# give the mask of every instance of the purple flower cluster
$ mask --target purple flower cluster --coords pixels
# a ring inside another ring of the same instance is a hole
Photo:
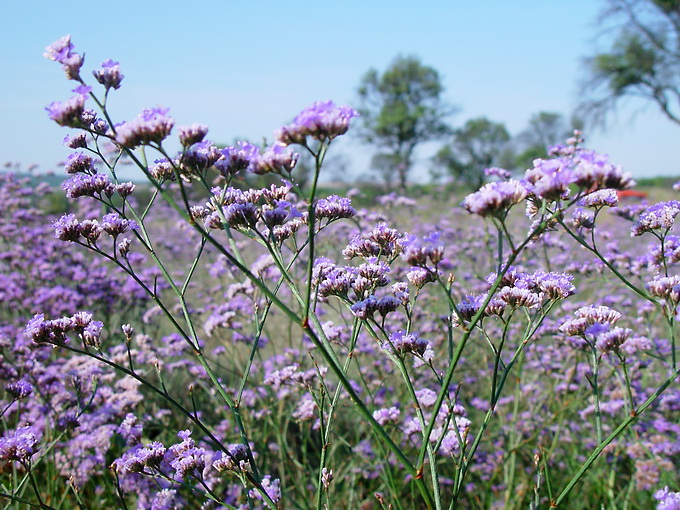
[[[411,354],[418,356],[423,357],[430,346],[429,342],[427,340],[423,339],[416,333],[407,333],[403,331],[398,331],[390,335],[389,342],[386,342],[383,346],[384,349],[388,349],[400,355]]]
[[[358,116],[358,112],[347,106],[337,106],[331,101],[314,103],[296,116],[292,124],[282,127],[276,134],[277,141],[283,145],[298,144],[306,144],[307,137],[322,141],[330,141],[337,137],[346,133],[349,128],[351,119]]]
[[[571,319],[563,323],[559,328],[561,332],[569,336],[572,344],[575,348],[582,349],[588,347],[595,348],[604,354],[613,351],[631,353],[648,347],[648,340],[642,337],[632,337],[633,332],[631,329],[614,326],[622,317],[620,313],[605,306],[590,306],[579,308],[575,313],[576,319]]]
[[[680,492],[671,492],[667,486],[665,488],[658,491],[654,494],[654,498],[658,501],[657,510],[680,510]]]
[[[40,442],[40,436],[31,426],[27,426],[14,430],[8,431],[4,436],[0,438],[0,459],[10,461],[16,461],[25,462],[29,460],[37,451],[36,445]]]
[[[124,77],[121,73],[119,63],[107,58],[101,65],[101,68],[93,71],[93,75],[98,82],[103,85],[107,90],[112,88],[115,89],[119,89],[122,81]]]
[[[123,147],[130,149],[153,143],[160,144],[170,133],[174,124],[174,120],[167,115],[170,109],[159,107],[146,109],[132,121],[124,123],[116,127],[115,141]]]
[[[85,344],[90,346],[99,347],[100,343],[100,338],[103,325],[102,321],[94,321],[91,313],[87,312],[78,312],[71,317],[64,317],[52,320],[46,320],[43,314],[36,314],[28,323],[24,331],[27,337],[39,344],[44,343],[55,345],[65,343],[68,339],[68,333],[73,332],[78,333]]]
[[[638,220],[634,224],[631,231],[631,236],[639,236],[644,233],[662,230],[664,234],[673,227],[676,216],[680,213],[680,201],[670,200],[672,201],[660,202],[650,206],[640,213]]]
[[[382,256],[389,260],[393,259],[398,255],[403,252],[404,246],[405,236],[394,229],[388,227],[386,223],[380,222],[374,229],[364,236],[359,235],[355,236],[349,244],[344,248],[342,253],[348,260],[357,257],[369,258]]]
[[[67,35],[47,46],[44,56],[50,60],[55,61],[61,64],[67,76],[71,80],[80,80],[79,72],[84,62],[84,58],[74,51],[74,47],[71,41],[71,36]]]
[[[471,213],[483,216],[498,216],[503,217],[512,206],[521,202],[527,197],[529,192],[523,182],[512,179],[507,181],[497,181],[486,184],[478,191],[466,197],[462,203],[463,207]]]
[[[481,316],[502,315],[506,307],[515,308],[523,307],[531,309],[539,308],[547,301],[555,301],[565,299],[575,294],[576,290],[572,282],[574,276],[564,273],[538,271],[534,273],[524,273],[511,265],[506,272],[500,282],[497,293],[490,300]],[[460,315],[464,320],[469,321],[475,316],[487,298],[489,293],[483,293],[476,296],[467,296],[457,307]],[[491,286],[497,278],[497,273],[491,273],[485,280]],[[453,319],[454,325],[459,326],[459,317],[454,315]]]

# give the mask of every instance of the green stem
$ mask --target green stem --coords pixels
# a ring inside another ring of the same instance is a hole
[[[634,422],[680,375],[680,371],[676,370],[646,401],[627,418],[608,436],[602,441],[598,445],[588,458],[562,491],[555,501],[551,503],[551,508],[557,508],[560,504],[567,496],[606,447]]]

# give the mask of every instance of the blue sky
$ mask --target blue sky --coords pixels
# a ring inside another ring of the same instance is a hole
[[[314,101],[331,99],[338,103],[357,105],[356,86],[368,68],[384,69],[396,55],[415,55],[442,74],[446,99],[461,109],[450,121],[458,127],[471,117],[484,116],[505,124],[513,135],[524,129],[531,115],[542,110],[570,115],[578,101],[578,82],[583,78],[582,59],[607,42],[598,38],[597,16],[604,2],[589,0],[382,1],[303,2],[297,1],[184,2],[145,0],[76,4],[42,0],[4,0],[0,50],[0,160],[28,165],[36,162],[42,171],[56,170],[69,151],[60,144],[67,131],[50,122],[43,108],[52,101],[68,99],[73,82],[67,82],[59,66],[41,57],[46,45],[69,33],[78,51],[86,54],[86,75],[108,57],[120,62],[124,76],[123,87],[109,99],[115,121],[130,119],[146,107],[161,105],[169,107],[179,126],[197,122],[210,125],[210,140],[228,143],[241,136],[257,142],[291,119],[298,111]],[[630,100],[611,121],[607,131],[585,132],[588,146],[606,154],[636,176],[680,175],[680,129],[662,117],[652,105]],[[349,156],[352,174],[366,174],[371,150],[349,135],[337,149]],[[435,147],[427,147],[419,153],[423,162]]]

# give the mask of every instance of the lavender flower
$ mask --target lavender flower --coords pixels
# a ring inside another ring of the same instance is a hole
[[[201,474],[205,466],[205,449],[201,448],[197,448],[189,430],[178,432],[178,436],[183,440],[181,443],[171,446],[167,451],[175,458],[170,461],[170,465],[176,472],[178,478],[184,480],[189,475],[196,473]]]
[[[247,168],[259,158],[259,149],[254,145],[244,141],[240,141],[236,146],[230,146],[219,151],[222,156],[215,162],[215,166],[222,175],[227,177]]]
[[[399,409],[396,407],[389,407],[391,408],[379,409],[373,412],[373,417],[379,424],[384,426],[388,423],[397,423],[401,414]]]
[[[525,176],[526,181],[532,185],[532,192],[539,197],[549,200],[554,200],[565,198],[569,195],[569,185],[574,181],[574,177],[569,166],[568,160],[560,158],[546,160],[544,159],[537,159],[533,161],[534,167],[526,171]]]
[[[138,228],[136,222],[122,218],[117,213],[113,212],[105,215],[102,219],[101,226],[104,231],[112,237],[115,237],[128,231]]]
[[[338,107],[331,101],[325,102],[316,102],[296,116],[292,124],[282,127],[276,134],[277,141],[283,145],[298,144],[305,144],[308,136],[320,141],[331,140],[347,132],[352,118],[358,116],[358,112],[347,106]]]
[[[68,147],[72,149],[83,148],[87,148],[87,133],[81,132],[72,137],[68,136],[68,135],[64,138],[63,143]]]
[[[115,89],[119,89],[124,76],[120,72],[120,67],[118,62],[115,62],[110,59],[106,59],[101,65],[100,69],[93,71],[94,78],[101,84],[104,85],[107,90],[112,88]]]
[[[509,208],[525,199],[528,194],[528,190],[522,182],[513,179],[506,181],[498,181],[486,184],[478,191],[466,197],[462,203],[463,207],[471,213],[483,216],[492,215],[497,216],[501,216],[505,214]]]
[[[129,450],[113,462],[112,466],[119,474],[138,473],[143,472],[145,468],[154,469],[158,469],[162,462],[166,453],[166,448],[159,442],[151,442],[146,447],[140,446],[136,446]]]
[[[572,283],[573,279],[573,276],[565,273],[547,272],[541,272],[543,271],[532,274],[539,289],[547,294],[549,298],[554,300],[563,299],[575,294],[576,290]]]
[[[288,149],[280,145],[274,145],[261,154],[256,157],[251,159],[248,170],[256,174],[261,175],[269,173],[290,173],[296,165],[299,158],[299,155]]]
[[[0,440],[0,459],[5,460],[13,460],[22,462],[26,461],[36,453],[36,445],[40,442],[40,437],[33,428],[29,426],[25,426],[17,429],[8,431]]]
[[[269,497],[274,503],[278,503],[281,499],[280,481],[277,479],[272,480],[270,475],[265,475],[262,479],[261,483],[266,493]],[[261,494],[255,490],[251,490],[249,493],[250,497],[255,499],[262,500],[263,498]]]
[[[615,207],[618,203],[618,196],[615,190],[611,189],[602,189],[590,193],[578,201],[578,206],[597,208],[606,206],[609,207]]]
[[[54,221],[52,225],[54,229],[54,234],[57,239],[67,242],[75,242],[79,240],[80,236],[80,225],[74,214],[65,214],[59,219]]]
[[[325,466],[323,469],[322,467],[321,478],[322,482],[324,489],[324,490],[328,491],[330,484],[334,477],[333,476],[333,470],[328,470]]]
[[[248,458],[247,448],[242,444],[232,444],[227,447],[227,453],[219,452],[217,457],[212,461],[212,465],[218,472],[229,471],[234,471],[245,470],[247,466]]]
[[[512,175],[508,170],[502,168],[496,167],[493,167],[484,169],[484,174],[487,176],[494,176],[504,180],[510,179]]]
[[[5,391],[11,396],[13,400],[19,400],[24,398],[30,395],[33,391],[33,386],[29,382],[24,379],[19,380],[5,385]]]
[[[115,187],[107,175],[103,174],[88,175],[81,173],[77,173],[63,183],[62,187],[65,191],[68,198],[75,199],[84,196],[92,197],[105,195],[110,198],[115,192]]]
[[[70,35],[67,35],[46,47],[46,51],[43,55],[50,60],[55,61],[61,64],[68,78],[72,80],[80,80],[79,73],[84,61],[83,57],[73,51],[74,47],[71,42]]]
[[[94,165],[95,161],[93,157],[87,154],[80,152],[74,152],[68,156],[65,165],[65,171],[69,174],[75,174],[80,173],[89,174],[94,173]]]
[[[331,221],[342,218],[349,218],[356,215],[356,210],[351,205],[351,200],[337,195],[332,195],[327,198],[318,200],[315,205],[315,213],[318,218],[325,218]]]
[[[654,494],[654,498],[659,502],[657,506],[657,510],[680,510],[680,492],[670,492],[670,491],[667,485],[664,489],[659,490]]]
[[[178,508],[176,500],[177,492],[175,489],[163,489],[156,493],[152,502],[150,510],[174,510]]]
[[[668,230],[673,226],[675,218],[680,212],[680,201],[670,200],[672,201],[660,202],[649,207],[640,213],[639,219],[635,223],[631,232],[631,236],[638,236],[643,234],[643,233],[661,229]]]
[[[350,308],[351,312],[359,319],[366,320],[372,317],[374,312],[377,311],[378,300],[374,296],[370,296],[363,300],[357,302],[353,304]]]
[[[143,145],[153,143],[159,144],[169,135],[175,121],[167,115],[169,109],[165,108],[157,107],[156,108],[146,109],[137,117],[133,120],[118,126],[115,139],[121,146],[131,149]]]
[[[393,349],[394,352],[402,355],[407,354],[413,354],[419,356],[423,356],[429,346],[429,342],[419,337],[417,333],[406,333],[403,331],[398,331],[390,335],[389,342],[386,342],[383,346],[384,349]]]
[[[83,120],[85,97],[81,95],[77,95],[64,102],[53,102],[45,108],[47,110],[49,118],[61,126],[78,128],[88,124]]]
[[[608,160],[608,156],[589,150],[579,149],[575,158],[577,163],[573,171],[573,181],[580,187],[584,189],[591,189],[592,187],[603,188],[610,188],[618,190],[623,190],[632,187],[636,184],[629,173],[623,172],[620,166],[612,165]]]

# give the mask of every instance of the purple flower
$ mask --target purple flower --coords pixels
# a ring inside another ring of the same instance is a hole
[[[203,141],[195,142],[191,147],[187,148],[180,158],[180,168],[189,175],[195,171],[200,172],[209,168],[221,158],[221,154],[217,147],[212,144],[211,141]]]
[[[270,475],[265,475],[262,479],[261,484],[266,493],[269,497],[274,503],[278,503],[281,499],[280,481],[277,478],[272,481]],[[256,490],[251,490],[249,493],[250,497],[261,500],[263,499],[262,495]]]
[[[15,400],[22,399],[30,395],[33,391],[33,386],[27,381],[23,379],[19,380],[5,385],[5,391]]]
[[[660,202],[649,207],[640,213],[639,219],[635,223],[631,232],[631,236],[638,236],[643,234],[643,233],[661,229],[668,230],[673,226],[675,218],[680,212],[680,201],[670,200],[672,201]]]
[[[119,474],[138,473],[143,472],[145,468],[158,469],[163,461],[166,452],[166,448],[159,442],[151,442],[145,447],[137,446],[129,450],[113,462],[113,467]]]
[[[667,485],[664,489],[659,490],[654,494],[654,498],[659,502],[657,506],[657,510],[680,510],[680,492],[670,492],[670,491]]]
[[[92,321],[84,328],[81,335],[85,344],[94,347],[99,348],[100,344],[100,338],[103,327],[103,323],[100,321]]]
[[[47,111],[50,119],[62,126],[78,128],[87,124],[83,119],[85,99],[83,95],[77,95],[64,102],[53,102],[45,108]]]
[[[618,351],[620,346],[632,335],[632,330],[627,328],[615,327],[606,331],[602,331],[595,335],[595,344],[598,350],[604,353],[612,351]],[[585,334],[590,334],[591,329],[588,329]]]
[[[167,451],[175,458],[170,461],[170,465],[176,472],[178,478],[183,480],[189,475],[197,473],[200,476],[205,466],[205,457],[206,453],[204,448],[197,448],[189,430],[178,432],[178,436],[183,440],[181,443],[171,446]]]
[[[177,491],[174,489],[162,489],[161,491],[157,492],[151,504],[151,510],[173,510],[177,508],[176,503],[176,495]]]
[[[169,109],[160,107],[146,109],[137,117],[131,121],[118,126],[115,140],[122,146],[131,149],[143,145],[153,143],[160,144],[170,133],[174,124],[174,120],[167,115]]]
[[[389,342],[386,342],[383,346],[384,349],[393,349],[395,353],[402,354],[412,354],[420,356],[424,355],[429,345],[429,342],[419,337],[417,333],[406,333],[403,331],[398,331],[390,335]]]
[[[89,175],[81,173],[77,173],[62,184],[62,188],[65,190],[67,198],[75,199],[84,196],[92,197],[105,195],[110,198],[115,192],[115,187],[106,174],[97,174]]]
[[[573,180],[580,187],[584,189],[590,189],[594,186],[598,188],[610,188],[618,190],[623,190],[632,187],[636,184],[629,174],[622,171],[622,167],[609,163],[607,156],[591,150],[578,149],[575,160],[577,163],[573,171]]]
[[[244,141],[239,141],[236,146],[230,146],[218,151],[223,155],[215,163],[215,167],[225,177],[236,174],[238,171],[247,169],[259,156],[259,149],[254,145]]]
[[[357,318],[365,320],[373,316],[373,314],[377,309],[378,300],[374,296],[370,296],[363,300],[357,302],[353,304],[350,308],[351,311]]]
[[[510,207],[520,202],[526,198],[528,194],[528,190],[522,182],[512,179],[507,181],[498,181],[489,183],[485,185],[478,191],[467,196],[462,203],[463,207],[471,213],[483,216],[492,215],[496,216],[505,214]]]
[[[198,124],[194,124],[190,126],[185,126],[179,127],[179,134],[180,142],[184,148],[189,147],[194,144],[202,141],[206,135],[208,131],[208,127],[204,125]]]
[[[315,205],[315,213],[318,218],[326,218],[330,221],[342,218],[350,218],[356,214],[356,210],[351,205],[351,200],[337,195],[332,195],[326,198],[318,200]]]
[[[438,273],[435,271],[428,268],[422,267],[411,267],[406,276],[410,283],[419,289],[423,287],[425,284],[436,281]]]
[[[83,148],[87,148],[87,133],[82,132],[72,137],[68,136],[68,135],[64,138],[63,143],[68,147],[72,149]]]
[[[573,279],[573,276],[565,273],[547,272],[540,271],[532,275],[536,283],[540,290],[546,293],[551,300],[564,299],[576,293],[576,290],[572,283]]]
[[[173,179],[175,176],[173,168],[173,164],[165,158],[162,158],[154,161],[155,165],[150,168],[150,172],[153,177],[158,180]]]
[[[79,73],[84,61],[83,57],[73,51],[74,48],[70,39],[70,35],[67,35],[46,47],[45,57],[53,61],[59,62],[62,66],[68,78],[74,80],[79,80]]]
[[[123,233],[138,228],[136,222],[122,218],[117,213],[113,212],[107,214],[102,218],[101,227],[105,232],[114,238]]]
[[[283,145],[298,144],[305,144],[307,135],[319,141],[331,140],[347,132],[352,118],[358,116],[358,112],[347,106],[337,106],[331,101],[314,103],[296,116],[292,124],[282,127],[276,134],[277,141]]]
[[[537,159],[533,161],[534,167],[526,171],[525,178],[532,186],[532,192],[538,196],[550,200],[556,200],[562,198],[566,198],[569,194],[569,186],[574,180],[568,161],[564,159],[559,158],[550,160],[541,159]]]
[[[505,180],[510,179],[512,175],[511,172],[505,169],[497,167],[492,167],[484,169],[484,174],[487,176],[495,176],[501,179]]]
[[[101,84],[104,85],[107,90],[111,88],[116,89],[120,88],[122,80],[125,76],[120,73],[120,67],[118,62],[115,62],[110,59],[106,59],[101,65],[100,69],[93,71],[94,78]]]
[[[400,414],[400,410],[396,407],[391,407],[389,408],[379,409],[373,412],[373,417],[380,425],[384,425],[388,423],[395,423],[399,420]]]
[[[72,175],[74,174],[81,173],[90,174],[94,172],[94,165],[95,161],[93,157],[82,152],[74,152],[68,156],[65,165],[65,172]]]
[[[280,145],[273,145],[263,153],[251,159],[248,169],[255,174],[262,175],[269,173],[290,173],[296,165],[300,155]]]
[[[250,228],[254,227],[256,223],[257,207],[251,203],[240,204],[235,203],[228,206],[224,212],[225,217],[228,225],[233,228]]]
[[[602,189],[593,192],[580,199],[577,205],[584,207],[591,207],[596,208],[605,206],[610,207],[615,207],[618,203],[618,196],[615,189]]]
[[[59,219],[54,221],[52,225],[54,229],[54,234],[57,239],[68,242],[74,242],[79,240],[80,236],[80,228],[79,223],[74,214],[65,214]]]
[[[131,182],[126,182],[115,185],[115,189],[119,196],[125,198],[132,194],[135,188],[135,184]]]
[[[14,460],[23,462],[27,460],[36,453],[36,444],[40,441],[40,437],[33,428],[29,426],[25,426],[15,430],[8,431],[4,437],[0,438],[0,459],[5,460]]]
[[[118,433],[125,439],[127,446],[133,446],[139,444],[141,440],[143,431],[141,424],[139,424],[136,416],[132,413],[128,413],[123,421],[118,428]]]
[[[242,444],[232,444],[227,447],[227,453],[219,452],[212,462],[212,466],[219,472],[228,471],[237,471],[246,469],[248,460],[248,452],[246,447]]]

